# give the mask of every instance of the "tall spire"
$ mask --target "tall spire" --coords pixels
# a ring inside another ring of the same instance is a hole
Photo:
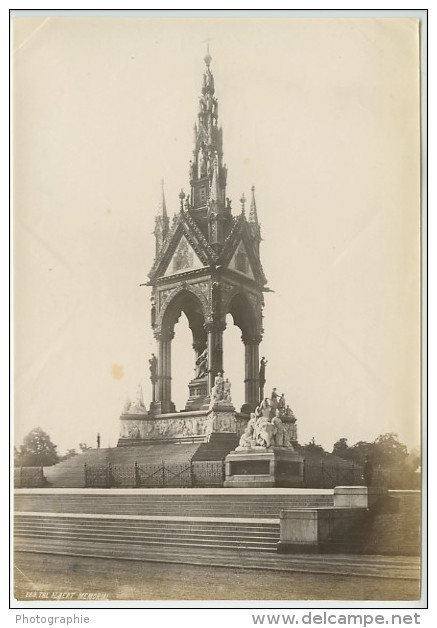
[[[212,59],[209,49],[209,40],[207,40],[207,52],[204,58],[205,64],[197,118],[197,122],[194,126],[194,144],[193,157],[190,163],[191,205],[193,210],[208,208],[208,201],[211,195],[214,176],[216,177],[214,194],[218,209],[224,208],[227,172],[222,163],[223,152],[222,145],[222,131],[218,125],[218,103],[215,93],[214,77],[210,67]],[[214,174],[216,165],[218,171]]]
[[[154,229],[156,249],[156,255],[158,255],[161,250],[166,238],[169,231],[169,220],[167,212],[164,190],[164,181],[162,178],[161,183],[161,199],[159,203],[158,214],[155,219],[155,229]]]

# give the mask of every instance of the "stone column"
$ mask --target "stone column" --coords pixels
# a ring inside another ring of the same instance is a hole
[[[158,367],[158,373],[156,391],[156,401],[152,403],[155,412],[164,413],[174,411],[174,405],[171,399],[171,342],[174,337],[174,331],[165,330],[155,334],[157,341]]]
[[[208,362],[208,394],[210,393],[211,389],[214,385],[214,379],[218,372],[223,371],[223,332],[226,326],[225,324],[213,323],[206,323],[205,327],[207,334]]]
[[[252,335],[250,336],[243,336],[242,339],[245,346],[245,402],[242,408],[242,412],[250,412],[254,410],[259,403],[259,347],[262,337],[259,335]]]

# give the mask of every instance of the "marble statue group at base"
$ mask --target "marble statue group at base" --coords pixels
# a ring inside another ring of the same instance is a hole
[[[296,419],[290,408],[286,404],[284,394],[278,395],[274,387],[270,398],[265,398],[251,415],[241,436],[238,447],[227,455],[225,459],[225,487],[242,488],[273,487],[297,487],[302,485],[304,469],[303,464],[303,457],[295,451],[291,441],[297,441]]]
[[[283,447],[293,450],[293,446],[291,442],[294,438],[296,429],[295,426],[296,420],[290,408],[285,406],[285,397],[283,393],[280,398],[276,393],[276,389],[273,389],[272,398],[265,398],[250,416],[245,430],[241,437],[236,451],[243,451],[253,449],[276,447]]]

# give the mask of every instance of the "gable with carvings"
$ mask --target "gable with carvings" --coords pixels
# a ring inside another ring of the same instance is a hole
[[[203,267],[202,262],[185,236],[186,235],[182,235],[178,243],[167,267],[164,273],[165,276],[167,276],[181,272]]]
[[[233,270],[243,274],[254,280],[254,275],[248,255],[246,248],[241,239],[228,265],[229,268]]]

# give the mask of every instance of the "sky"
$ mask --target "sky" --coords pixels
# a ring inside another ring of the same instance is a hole
[[[150,288],[141,286],[152,266],[155,249],[153,231],[163,178],[169,214],[178,212],[180,188],[188,189],[188,170],[208,37],[224,139],[224,161],[229,169],[227,194],[233,201],[234,214],[239,212],[239,198],[254,185],[262,232],[261,259],[271,292],[265,295],[264,336],[259,352],[268,358],[266,392],[274,386],[284,393],[297,418],[299,442],[314,440],[329,449],[342,436],[351,444],[393,431],[411,448],[420,441],[420,218],[418,25],[414,19],[318,18],[14,18],[13,51],[13,165],[15,369],[15,437],[17,444],[36,425],[47,431],[61,452],[82,442],[94,445],[98,431],[104,447],[117,445],[121,407],[141,383],[146,404],[152,401],[147,360],[156,347],[150,326]],[[173,399],[180,410],[185,404],[194,361],[188,324],[180,319],[173,344]],[[237,408],[243,403],[244,346],[230,318],[224,337],[224,366]]]

